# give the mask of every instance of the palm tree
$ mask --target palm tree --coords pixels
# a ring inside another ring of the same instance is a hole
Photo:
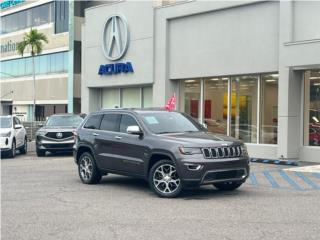
[[[30,32],[26,33],[25,34],[23,40],[17,44],[17,51],[22,57],[27,47],[31,48],[32,63],[33,69],[33,115],[32,120],[35,121],[36,119],[35,113],[36,103],[35,72],[35,66],[34,57],[42,52],[43,48],[43,42],[48,43],[48,40],[46,35],[42,33],[38,32],[37,28],[36,30],[31,28]]]

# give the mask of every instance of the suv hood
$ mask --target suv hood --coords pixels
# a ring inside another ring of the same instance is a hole
[[[42,127],[38,130],[43,131],[51,132],[60,131],[72,131],[72,130],[77,128],[78,127],[68,126],[44,126]]]
[[[169,140],[173,140],[174,142],[182,144],[186,146],[199,147],[213,146],[218,145],[222,143],[230,145],[235,144],[240,144],[243,142],[239,140],[232,137],[227,136],[218,134],[214,134],[209,132],[191,132],[187,133],[181,133],[165,134],[161,136]]]
[[[11,131],[13,129],[9,128],[0,128],[0,133],[7,133]]]

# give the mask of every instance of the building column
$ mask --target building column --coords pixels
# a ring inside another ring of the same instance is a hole
[[[67,110],[68,108],[68,113],[73,113],[73,99],[74,93],[73,95],[74,81],[74,1],[72,0],[73,1],[69,1],[69,42],[68,63],[68,87],[67,91],[68,105]]]
[[[301,111],[302,107],[301,105],[303,101],[302,97],[303,71],[294,71],[289,68],[283,67],[279,72],[279,93],[278,100],[279,104],[278,113],[278,158],[291,159],[299,159],[299,152],[302,145],[302,137],[301,133],[302,121]]]

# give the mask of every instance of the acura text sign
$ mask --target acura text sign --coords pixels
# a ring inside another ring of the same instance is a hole
[[[100,65],[100,66],[98,74],[101,75],[109,75],[123,73],[133,73],[134,71],[131,62],[126,62],[128,63],[118,63],[112,64]]]

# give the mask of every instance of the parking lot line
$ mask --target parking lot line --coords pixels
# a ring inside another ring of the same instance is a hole
[[[250,179],[252,184],[254,185],[258,185],[257,178],[256,179],[255,173],[250,173]]]
[[[294,189],[299,190],[301,190],[299,191],[303,190],[293,179],[282,170],[278,170],[278,171],[282,178],[284,178]]]
[[[273,188],[277,188],[281,187],[279,185],[272,176],[269,171],[263,171],[264,176],[265,176]]]
[[[311,180],[301,172],[295,172],[295,176],[296,175],[299,177],[304,181],[310,186],[314,189],[320,189],[318,185]]]

